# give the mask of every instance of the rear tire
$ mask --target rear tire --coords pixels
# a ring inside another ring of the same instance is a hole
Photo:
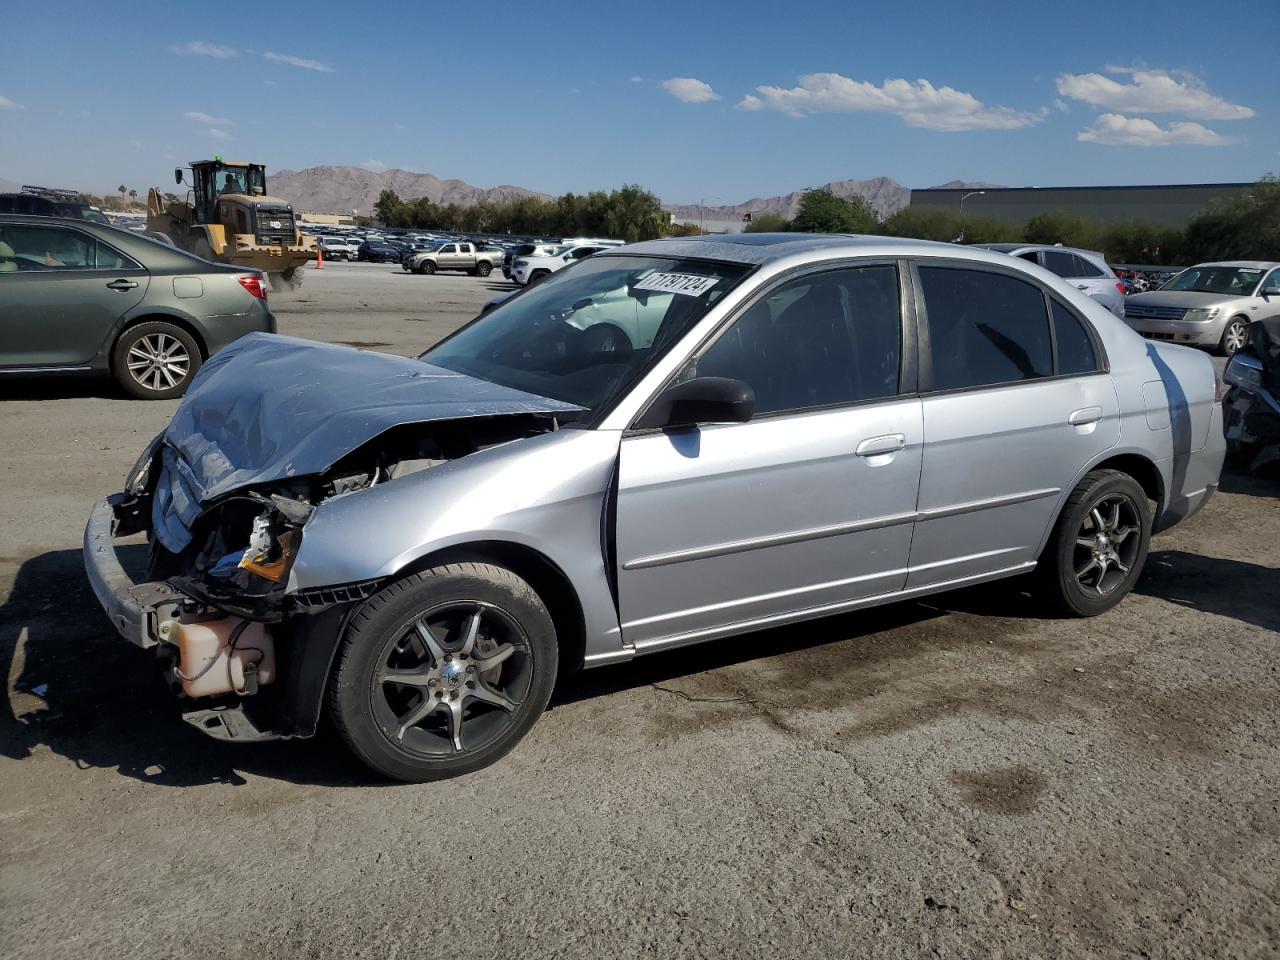
[[[1117,470],[1103,469],[1089,472],[1076,487],[1064,506],[1034,574],[1036,590],[1041,600],[1056,613],[1078,617],[1096,616],[1114,607],[1128,594],[1142,572],[1150,543],[1152,520],[1147,494],[1131,476]]]
[[[475,273],[481,277],[487,277],[492,273],[493,265],[486,261],[482,261],[476,266]]]
[[[423,782],[463,775],[491,764],[512,749],[542,714],[553,690],[559,664],[555,627],[545,605],[527,582],[505,568],[479,563],[461,563],[436,567],[395,582],[367,601],[353,618],[338,650],[328,692],[329,711],[339,732],[354,753],[370,767],[388,777],[405,782]]]
[[[147,400],[164,400],[182,396],[202,364],[202,356],[196,341],[188,332],[173,324],[160,321],[148,321],[129,328],[120,336],[112,352],[112,370],[117,380],[125,390],[135,397]]]

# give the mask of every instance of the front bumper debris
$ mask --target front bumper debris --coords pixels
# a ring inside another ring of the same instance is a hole
[[[160,621],[175,616],[179,606],[187,597],[166,582],[135,582],[121,564],[114,543],[116,523],[115,508],[125,500],[126,494],[116,494],[96,504],[85,529],[83,551],[86,573],[94,593],[118,633],[125,639],[143,648],[155,647],[159,642],[157,631]]]

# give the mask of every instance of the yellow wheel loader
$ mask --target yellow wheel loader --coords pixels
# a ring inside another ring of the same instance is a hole
[[[205,259],[256,269],[268,273],[275,288],[300,285],[306,263],[317,258],[316,240],[300,234],[291,205],[287,201],[267,195],[265,165],[224,161],[219,156],[210,161],[197,161],[189,164],[192,177],[186,199],[167,200],[157,187],[149,190],[147,232]],[[175,183],[184,184],[183,168],[175,169]]]

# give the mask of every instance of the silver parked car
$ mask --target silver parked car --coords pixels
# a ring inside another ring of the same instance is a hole
[[[1073,285],[1034,265],[985,250],[915,241],[788,234],[653,241],[598,253],[511,297],[414,360],[269,335],[249,337],[210,359],[165,432],[145,450],[119,492],[93,510],[83,548],[90,580],[111,621],[128,640],[158,652],[173,685],[187,696],[184,718],[207,734],[234,741],[311,735],[327,709],[353,751],[394,779],[427,780],[476,770],[507,752],[543,712],[560,672],[1025,573],[1051,607],[1073,615],[1097,615],[1122,600],[1141,572],[1152,533],[1194,514],[1216,489],[1225,446],[1212,361],[1201,352],[1145,341]],[[151,539],[149,578],[137,584],[121,569],[114,537],[142,532]]]
[[[1215,348],[1221,355],[1232,356],[1247,342],[1249,324],[1256,320],[1280,316],[1280,263],[1263,261],[1231,261],[1197,264],[1177,274],[1156,291],[1131,296],[1126,303],[1124,317],[1131,327],[1147,338]]]
[[[980,245],[987,249],[998,251],[1035,263],[1064,279],[1103,305],[1119,318],[1124,316],[1126,289],[1101,252],[1055,245],[997,243]]]

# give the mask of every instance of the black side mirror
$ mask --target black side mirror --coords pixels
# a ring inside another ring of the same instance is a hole
[[[714,377],[700,377],[670,386],[654,402],[636,424],[637,428],[663,428],[692,426],[702,423],[746,423],[752,418],[756,399],[753,387],[737,379]]]
[[[183,173],[181,168],[175,168],[175,184],[181,185],[183,181]]]

